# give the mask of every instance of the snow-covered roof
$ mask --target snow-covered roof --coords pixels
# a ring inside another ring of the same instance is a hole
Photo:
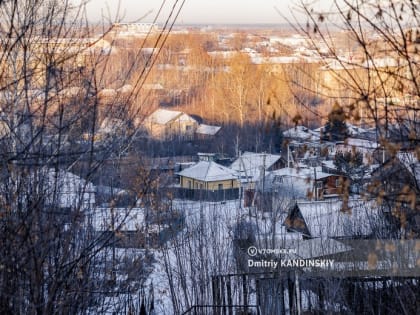
[[[50,204],[55,204],[63,208],[86,208],[91,207],[95,202],[95,189],[93,184],[72,173],[62,170],[58,170],[58,175],[54,169],[48,169],[47,174],[48,181],[45,192],[47,197],[47,202]]]
[[[196,131],[196,133],[200,134],[209,135],[213,135],[217,134],[217,132],[222,128],[219,126],[211,126],[213,125],[200,124]]]
[[[125,126],[125,122],[123,120],[116,118],[106,117],[101,123],[98,132],[101,133],[108,134],[113,133],[119,130],[124,126]]]
[[[92,226],[95,231],[106,231],[114,229],[120,231],[136,231],[141,230],[145,228],[145,214],[143,208],[100,208],[98,207],[93,210],[91,214],[91,220]]]
[[[158,51],[158,49],[157,48],[149,47],[143,47],[145,48],[141,48],[141,52],[145,54],[152,54]]]
[[[336,175],[328,173],[326,173],[322,171],[322,167],[317,167],[316,170],[316,172],[313,172],[313,177],[314,181],[315,179],[317,180],[326,178],[332,176],[336,176]]]
[[[162,85],[158,83],[154,83],[156,84],[143,84],[142,87],[143,89],[148,90],[162,90],[164,89]]]
[[[258,181],[257,188],[261,191],[262,189],[275,192],[278,196],[295,198],[296,199],[307,199],[309,193],[312,193],[314,189],[315,181],[319,181],[332,176],[338,176],[333,174],[322,172],[322,167],[290,168],[286,167],[266,173],[265,180]]]
[[[312,179],[320,179],[331,176],[335,176],[333,174],[322,172],[322,167],[316,167],[292,168],[286,167],[280,169],[269,172],[269,175],[274,178],[283,177],[289,177],[302,178],[307,180]]]
[[[175,111],[163,109],[158,109],[146,118],[148,120],[153,123],[160,124],[164,125],[173,120],[177,118],[183,114],[181,111]]]
[[[299,125],[297,126],[289,129],[283,132],[283,136],[287,138],[298,139],[310,141],[317,141],[321,138],[319,132],[310,129],[304,126]]]
[[[211,57],[219,57],[227,59],[230,58],[234,57],[234,56],[239,53],[235,51],[212,51],[207,54]]]
[[[363,62],[357,62],[348,57],[339,57],[339,60],[335,59],[330,60],[320,69],[324,70],[328,70],[361,69],[359,68],[371,69],[375,67],[378,68],[396,67],[399,66],[398,61],[392,57],[376,58],[372,60],[367,60]]]
[[[232,163],[230,167],[231,169],[241,173],[243,176],[246,173],[247,176],[252,178],[253,181],[257,181],[261,176],[261,171],[263,168],[268,169],[281,159],[281,155],[276,155],[263,153],[244,152],[241,156]]]
[[[196,121],[196,120],[187,114],[186,113],[182,113],[182,115],[177,118],[180,121]]]
[[[377,207],[375,207],[374,202],[360,199],[350,199],[348,202],[349,211],[343,211],[343,202],[339,199],[332,199],[324,201],[297,202],[297,206],[305,222],[311,237],[341,237],[366,236],[371,233],[377,219]]]
[[[333,59],[327,61],[324,66],[323,65],[320,69],[325,71],[334,70],[354,69],[356,67],[354,63],[350,60],[346,58],[340,58],[339,60]]]
[[[121,87],[117,89],[117,92],[122,93],[131,93],[133,90],[133,86],[129,84],[126,84]]]
[[[282,168],[271,172],[269,173],[273,176],[287,176],[291,177],[308,178],[312,176],[314,172],[313,169],[308,167],[304,168],[295,168],[285,167],[287,168]]]
[[[321,162],[322,166],[326,166],[324,167],[331,169],[335,169],[337,168],[333,160],[326,160]]]
[[[302,198],[307,196],[308,190],[311,191],[313,187],[313,180],[314,172],[313,168],[292,168],[286,167],[266,173],[264,184],[264,189],[273,189],[294,192],[293,195],[297,195]],[[262,186],[262,180],[259,184],[259,186]]]
[[[376,142],[364,139],[352,138],[347,138],[344,142],[344,143],[337,144],[337,148],[338,150],[340,146],[344,146],[349,147],[347,146],[358,148],[356,149],[372,150],[377,149],[379,146],[380,145]]]
[[[298,174],[290,175],[274,175],[274,172],[271,172],[265,177],[264,186],[262,185],[262,181],[258,183],[258,188],[261,192],[264,188],[265,191],[271,191],[275,192],[278,197],[284,199],[306,199],[309,193],[312,193],[314,185],[313,181],[309,174],[302,173]]]
[[[367,132],[367,130],[363,128],[357,126],[346,122],[347,131],[350,136],[354,136]],[[324,130],[325,126],[323,126],[313,130],[313,132],[320,133]]]
[[[183,112],[179,111],[175,111],[163,109],[158,109],[155,111],[145,119],[145,123],[150,123],[164,125],[174,120],[185,121],[192,121],[197,122],[194,118],[187,114]]]
[[[207,182],[237,179],[238,176],[236,172],[233,170],[218,164],[212,161],[201,161],[197,163],[197,164],[178,173],[181,176],[203,181]]]
[[[98,92],[98,96],[101,97],[114,97],[118,94],[117,93],[115,89],[102,89],[102,90]]]
[[[82,88],[81,87],[73,86],[61,90],[59,93],[61,95],[69,97],[73,97],[79,95],[83,92]]]
[[[347,129],[348,129],[348,133],[352,136],[360,134],[366,132],[366,129],[359,127],[349,123],[346,123]]]
[[[399,65],[397,60],[395,58],[389,57],[385,57],[383,58],[375,58],[372,60],[367,60],[362,63],[362,67],[364,67],[370,69],[374,67],[379,68],[396,67]]]
[[[319,61],[319,59],[318,58],[302,56],[287,56],[267,57],[255,56],[251,56],[251,62],[254,64],[290,64],[306,62],[309,63],[315,63]]]
[[[308,38],[307,38],[300,34],[293,34],[289,36],[269,36],[269,40],[272,42],[277,42],[281,43],[285,45],[302,45],[308,43]]]
[[[320,238],[313,238],[315,239],[299,240],[289,240],[286,244],[286,248],[292,248],[297,252],[288,254],[289,259],[312,259],[329,255],[351,251],[353,248],[336,240],[327,238],[326,239]]]

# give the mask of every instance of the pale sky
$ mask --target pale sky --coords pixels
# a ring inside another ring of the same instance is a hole
[[[285,21],[276,10],[275,7],[284,14],[289,17],[291,16],[289,12],[296,0],[186,0],[185,4],[177,21],[178,24],[184,23],[188,24],[192,23],[197,24],[233,24],[274,23],[285,23]],[[89,19],[94,21],[98,21],[102,14],[108,18],[111,12],[111,17],[114,21],[117,14],[118,3],[120,7],[119,17],[123,16],[124,22],[131,22],[140,19],[140,22],[151,22],[154,18],[163,0],[91,0],[87,6]],[[162,11],[162,18],[158,20],[158,24],[163,22],[175,1],[166,1],[164,13]]]

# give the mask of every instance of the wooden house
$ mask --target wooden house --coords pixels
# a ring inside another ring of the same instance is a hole
[[[342,175],[336,174],[323,173],[320,168],[304,167],[298,168],[283,168],[267,173],[264,180],[258,181],[257,186],[258,193],[267,194],[272,194],[274,199],[278,198],[282,199],[287,198],[293,198],[319,200],[327,198],[335,197],[343,193],[344,182],[346,178]]]
[[[168,140],[173,139],[177,137],[186,138],[192,139],[199,125],[196,119],[187,114],[180,111],[174,111],[163,109],[158,109],[154,112],[144,120],[143,125],[150,137],[159,140]]]

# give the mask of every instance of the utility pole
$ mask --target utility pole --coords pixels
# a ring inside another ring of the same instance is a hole
[[[293,166],[294,164],[293,152],[290,149],[290,145],[288,143],[287,148],[287,167],[290,168],[292,164]]]

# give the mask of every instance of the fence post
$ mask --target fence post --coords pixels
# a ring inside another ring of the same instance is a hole
[[[248,294],[247,281],[245,273],[243,276],[242,274],[243,288],[243,293],[244,307],[244,311],[247,312],[248,307]]]
[[[221,305],[223,305],[222,310],[222,314],[225,315],[226,315],[226,305],[225,288],[225,281],[223,276],[220,276],[220,280],[221,298]]]
[[[296,311],[297,315],[300,315],[301,313],[301,296],[299,280],[299,276],[298,271],[295,271],[295,293],[296,299],[295,297],[296,303]]]
[[[232,277],[228,276],[226,286],[227,284],[227,303],[229,311],[229,315],[233,315],[233,311],[232,304],[233,306],[232,299],[232,293],[231,282],[231,278]]]
[[[212,291],[213,303],[211,304],[216,305],[217,303],[217,297],[216,299],[217,292],[216,294],[217,290],[216,276],[212,276],[211,279],[212,277]],[[213,312],[215,309],[214,307]]]
[[[261,297],[260,293],[261,295],[260,288],[260,280],[258,279],[255,280],[256,292],[256,302],[257,308],[257,313],[259,313],[258,309],[259,310],[258,306],[260,305],[261,301]]]

